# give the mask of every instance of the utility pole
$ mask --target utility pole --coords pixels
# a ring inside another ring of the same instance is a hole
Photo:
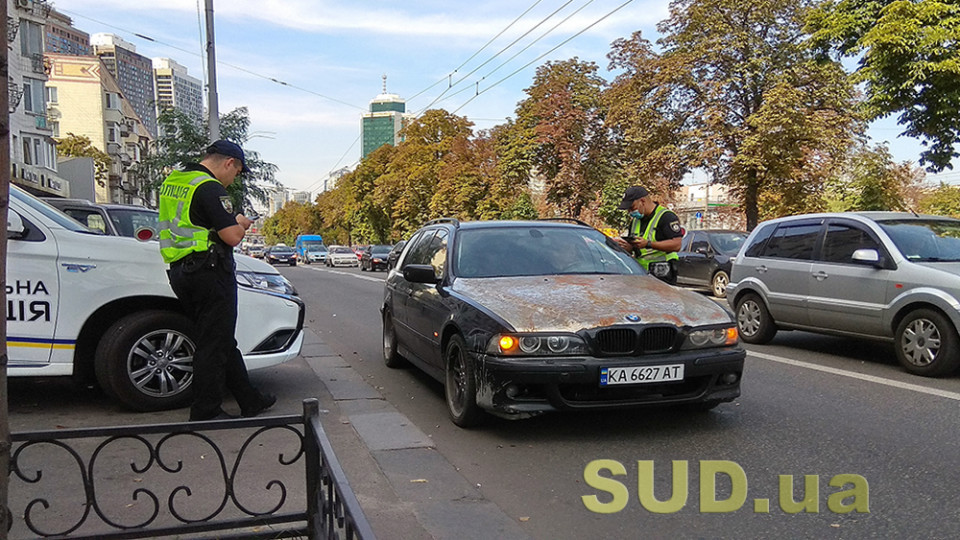
[[[211,142],[220,139],[220,132],[217,89],[214,23],[213,0],[205,0],[206,30],[206,40],[208,83],[208,122],[210,138]]]
[[[8,507],[9,469],[11,442],[9,426],[7,380],[6,319],[0,322],[0,539],[5,540],[12,525],[12,515]],[[9,133],[8,53],[7,40],[8,25],[3,23],[7,20],[7,2],[3,0],[0,4],[0,58],[0,165],[0,214],[6,217],[8,209],[10,176],[11,172]],[[0,242],[4,242],[0,251],[0,305],[6,306],[6,265],[7,251],[6,246],[7,220],[0,220]]]

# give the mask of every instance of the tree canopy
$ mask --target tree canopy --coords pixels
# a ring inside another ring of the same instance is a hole
[[[812,34],[810,45],[824,55],[858,58],[858,66],[852,77],[855,82],[865,84],[866,96],[864,107],[867,118],[871,120],[898,113],[898,123],[904,127],[903,135],[919,138],[929,148],[921,153],[921,159],[932,173],[952,168],[951,160],[959,155],[955,148],[960,139],[960,51],[956,46],[960,38],[960,6],[956,1],[918,0],[825,0],[810,16],[808,29]]]

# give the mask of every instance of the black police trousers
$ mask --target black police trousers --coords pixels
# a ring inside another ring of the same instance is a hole
[[[255,410],[263,398],[251,384],[235,336],[237,316],[237,286],[233,269],[225,269],[222,261],[216,264],[198,267],[174,263],[168,271],[169,280],[172,288],[188,315],[196,325],[196,349],[193,361],[193,401],[190,414],[190,420],[204,420],[216,416],[221,410],[224,385],[236,400],[242,411]]]

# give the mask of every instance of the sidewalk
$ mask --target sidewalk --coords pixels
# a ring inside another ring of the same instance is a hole
[[[431,439],[387,401],[342,358],[335,353],[308,327],[301,355],[323,384],[320,395],[321,407],[330,410],[324,417],[324,426],[333,443],[338,458],[343,466],[375,532],[380,539],[399,538],[515,539],[528,538],[518,524],[493,503],[485,499],[479,490],[468,482],[436,449]]]

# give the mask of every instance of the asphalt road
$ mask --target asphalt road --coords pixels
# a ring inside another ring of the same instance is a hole
[[[446,416],[441,385],[414,369],[392,370],[382,364],[379,310],[385,274],[311,266],[280,269],[296,285],[307,304],[308,325],[401,412],[429,436],[446,459],[534,538],[745,537],[757,538],[774,536],[831,538],[892,537],[960,538],[960,376],[929,380],[901,372],[888,345],[784,331],[768,346],[749,346],[741,398],[705,414],[659,409],[606,413],[556,414],[520,421],[495,420],[476,430],[457,429]],[[662,503],[658,513],[641,470],[653,463],[653,495]],[[606,467],[585,481],[585,469],[598,459]],[[856,505],[869,512],[838,512]],[[590,511],[584,498],[596,508],[610,513]],[[733,474],[711,474],[713,468]],[[613,474],[620,464],[625,475]]]

